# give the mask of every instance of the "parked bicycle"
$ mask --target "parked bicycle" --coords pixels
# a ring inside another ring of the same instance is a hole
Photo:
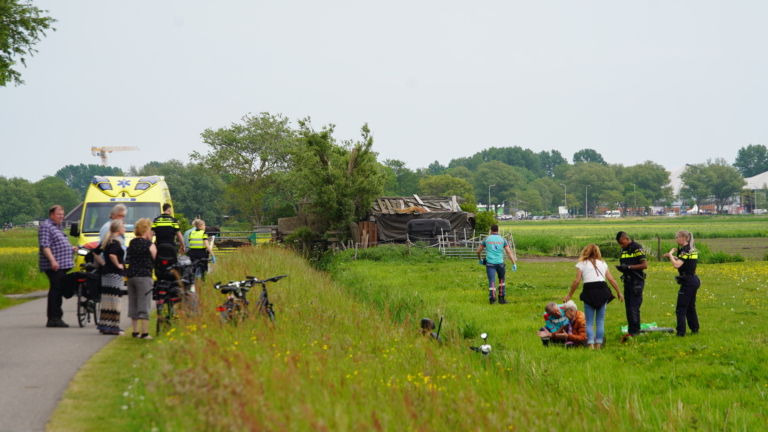
[[[83,327],[93,319],[94,324],[98,324],[100,312],[100,295],[99,291],[100,279],[97,268],[93,263],[93,250],[82,247],[78,249],[77,254],[85,258],[85,262],[80,265],[80,271],[76,272],[77,287],[76,291],[77,301],[77,315],[79,327]]]
[[[192,271],[191,264],[182,257],[176,263],[163,259],[156,263],[156,279],[153,289],[153,298],[156,302],[157,313],[156,318],[156,335],[160,335],[163,331],[167,331],[171,327],[173,320],[177,318],[177,306],[182,302],[190,305],[193,310],[197,307],[197,297],[195,293],[189,291],[190,283],[189,276]]]
[[[276,320],[273,305],[269,300],[266,284],[269,282],[276,282],[288,275],[282,275],[266,279],[260,280],[252,276],[246,276],[246,280],[240,281],[231,281],[225,285],[221,285],[221,282],[217,282],[214,286],[215,290],[220,290],[222,294],[227,295],[227,301],[222,305],[216,308],[224,321],[238,321],[246,319],[249,315],[249,302],[247,299],[247,294],[254,285],[259,284],[263,287],[256,305],[256,312],[267,317],[274,323]]]

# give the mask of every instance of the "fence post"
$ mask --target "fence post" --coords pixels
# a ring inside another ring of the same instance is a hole
[[[661,246],[661,240],[660,236],[657,236],[658,244],[657,254],[657,258],[659,262],[662,261]]]

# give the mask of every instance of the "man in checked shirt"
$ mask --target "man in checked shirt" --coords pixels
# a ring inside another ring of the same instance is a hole
[[[62,319],[63,315],[62,304],[62,278],[68,271],[74,267],[73,254],[77,250],[76,246],[71,246],[62,229],[62,222],[64,218],[64,208],[59,205],[55,205],[49,209],[49,219],[44,221],[38,232],[39,244],[39,265],[40,271],[45,273],[49,280],[50,286],[48,297],[47,313],[48,321],[46,327],[70,327]]]

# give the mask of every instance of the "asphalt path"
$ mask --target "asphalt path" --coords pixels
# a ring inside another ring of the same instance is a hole
[[[0,432],[19,432],[44,431],[50,417],[77,371],[100,349],[116,337],[99,334],[93,321],[81,329],[77,323],[76,310],[76,297],[63,301],[64,321],[72,327],[66,328],[47,328],[46,307],[48,298],[43,298],[5,309],[0,311]],[[130,335],[130,320],[127,316],[127,298],[123,299],[122,327]]]

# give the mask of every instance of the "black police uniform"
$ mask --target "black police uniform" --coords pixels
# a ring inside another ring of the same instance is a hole
[[[640,333],[640,309],[643,299],[644,279],[645,275],[642,270],[630,270],[623,273],[622,278],[624,286],[624,292],[625,306],[628,324],[628,334],[634,336]],[[646,260],[646,256],[642,247],[639,243],[632,241],[626,248],[622,248],[620,260],[620,264],[636,265]]]
[[[156,239],[155,244],[161,244],[165,243],[174,244],[176,235],[180,230],[178,221],[169,214],[162,214],[153,220],[152,229],[154,231]]]
[[[684,336],[686,332],[686,318],[688,326],[693,334],[699,333],[699,323],[695,305],[697,291],[700,286],[700,280],[696,274],[698,255],[697,251],[691,249],[690,245],[686,245],[678,251],[677,258],[684,262],[678,269],[679,275],[676,279],[681,285],[678,295],[676,311],[677,321],[676,331],[678,336]]]

